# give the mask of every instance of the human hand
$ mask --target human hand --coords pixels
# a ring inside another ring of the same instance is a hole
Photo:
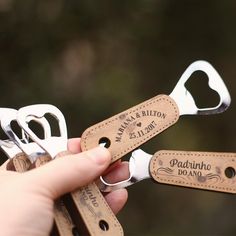
[[[22,235],[26,236],[30,235],[39,236],[44,235],[49,235],[51,229],[53,224],[53,212],[54,200],[67,193],[72,191],[93,181],[102,174],[109,165],[110,161],[110,153],[104,148],[98,147],[88,151],[80,153],[80,139],[71,139],[68,143],[68,150],[74,154],[56,159],[36,169],[23,173],[19,173],[10,171],[0,170],[0,213],[1,235]],[[105,195],[105,198],[115,214],[123,207],[127,199],[127,190],[121,189]],[[119,164],[109,171],[110,179],[114,179],[119,180],[120,176],[119,168]],[[114,175],[111,174],[114,169]]]

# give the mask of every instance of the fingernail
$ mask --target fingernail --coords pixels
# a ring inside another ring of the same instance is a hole
[[[105,148],[101,147],[97,147],[93,149],[92,149],[88,151],[87,150],[87,155],[97,164],[102,165],[106,163],[106,162],[110,162],[110,157],[111,159],[109,151]]]

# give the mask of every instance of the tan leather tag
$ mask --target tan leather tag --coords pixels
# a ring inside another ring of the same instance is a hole
[[[150,172],[152,177],[158,182],[162,183],[182,186],[187,187],[231,193],[236,193],[236,153],[203,152],[177,151],[158,151],[153,157],[150,164]]]
[[[53,159],[48,155],[44,155],[42,156],[37,157],[37,158],[34,163],[33,163],[31,168],[37,168],[44,165]]]
[[[159,95],[118,114],[97,124],[92,126],[84,131],[81,138],[81,147],[83,151],[96,147],[101,143],[106,143],[112,155],[112,162],[113,162],[119,159],[124,155],[133,150],[178,121],[179,115],[178,107],[173,99],[166,95]]]
[[[55,201],[54,210],[54,217],[57,228],[58,231],[60,236],[72,236],[76,235],[75,232],[77,232],[76,229],[77,231],[76,227],[72,221],[72,220],[65,206],[63,201],[61,199],[57,199],[59,200]]]
[[[89,185],[79,189],[71,193],[72,198],[85,224],[90,235],[98,236],[107,235],[111,235],[121,236],[124,234],[121,226],[119,222],[103,197],[95,183],[88,184]]]
[[[11,159],[9,161],[7,164],[6,169],[9,170],[15,171],[18,172],[24,172],[28,170],[29,170],[29,169],[31,165],[31,163],[28,157],[24,153],[20,153],[18,154]]]
[[[63,199],[70,214],[73,218],[74,222],[79,230],[79,234],[84,235],[99,236],[112,235],[120,236],[124,235],[122,227],[114,214],[108,205],[106,201],[98,188],[95,183],[92,183],[75,191],[65,196]],[[68,152],[59,153],[56,158],[64,155],[68,155],[71,153],[67,151]],[[84,228],[82,224],[86,225]]]

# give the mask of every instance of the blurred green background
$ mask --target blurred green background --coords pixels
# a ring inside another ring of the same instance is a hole
[[[150,153],[163,149],[236,152],[235,137],[235,122],[236,107],[235,102],[236,78],[236,1],[209,1],[184,0],[177,1],[163,0],[109,1],[105,0],[97,1],[86,0],[80,1],[53,0],[41,1],[26,0],[22,1],[12,0],[0,0],[0,106],[17,108],[34,103],[50,103],[59,107],[66,117],[70,137],[79,137],[87,127],[156,95],[162,93],[169,94],[188,65],[195,60],[202,59],[209,61],[218,71],[224,80],[232,96],[231,106],[226,113],[215,116],[202,117],[192,116],[183,116],[176,125],[144,145],[143,149]],[[129,188],[129,200],[126,206],[118,216],[126,235],[236,235],[236,197],[232,195],[163,185],[147,180]],[[206,90],[207,80],[198,80],[202,75],[193,75],[192,93],[199,98],[198,102],[199,106],[217,104],[217,98],[214,93]]]

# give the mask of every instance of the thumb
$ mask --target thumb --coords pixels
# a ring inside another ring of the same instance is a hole
[[[25,173],[32,176],[25,177],[31,183],[43,190],[46,194],[50,194],[51,198],[55,199],[66,193],[70,192],[78,188],[86,185],[94,180],[101,175],[104,170],[109,166],[111,158],[109,151],[105,148],[101,147],[96,147],[96,148],[77,154],[62,157],[54,160],[38,168]]]

